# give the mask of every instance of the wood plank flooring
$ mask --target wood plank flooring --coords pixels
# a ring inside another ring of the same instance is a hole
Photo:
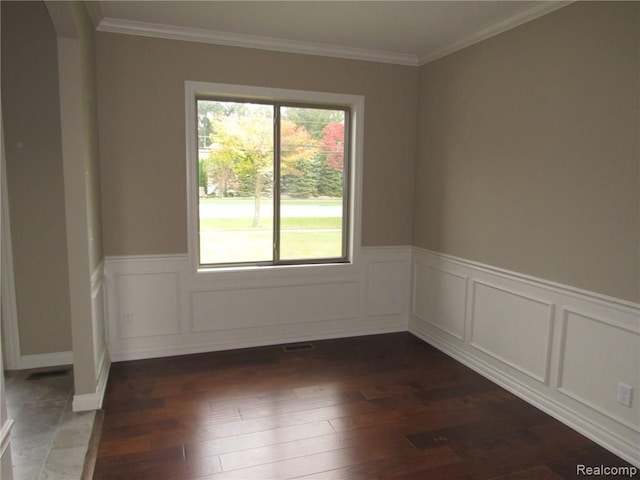
[[[572,430],[407,333],[313,342],[314,349],[288,352],[277,346],[113,364],[104,404],[104,422],[94,476],[94,480],[279,479],[547,479],[576,478],[576,465],[628,465],[622,460]]]

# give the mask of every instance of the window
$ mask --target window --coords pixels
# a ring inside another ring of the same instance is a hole
[[[318,93],[187,82],[187,121],[190,228],[190,252],[199,270],[220,267],[234,268],[241,267],[328,264],[352,263],[359,237],[358,178],[359,151],[358,145],[363,103],[361,97]]]

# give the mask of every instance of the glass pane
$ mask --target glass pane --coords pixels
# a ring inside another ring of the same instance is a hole
[[[274,156],[273,133],[273,107],[268,105],[199,99],[197,103],[198,111],[199,175],[199,228],[200,264],[260,262],[273,260],[273,160]]]
[[[280,260],[291,260],[337,258],[343,257],[343,212],[345,136],[345,111],[317,108],[283,107],[282,114],[280,144],[281,156],[280,245]]]

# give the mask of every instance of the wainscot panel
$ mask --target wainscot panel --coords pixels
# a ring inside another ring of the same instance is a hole
[[[357,282],[340,283],[300,285],[290,285],[274,287],[265,286],[257,288],[225,289],[214,291],[200,291],[191,293],[191,306],[193,318],[193,332],[200,332],[288,324],[294,324],[301,321],[312,322],[355,318],[357,314]]]
[[[119,309],[118,337],[122,339],[149,336],[150,332],[154,335],[174,335],[180,332],[179,317],[179,278],[177,272],[159,272],[157,273],[131,274],[119,274],[115,276],[115,282],[117,302]]]
[[[474,280],[473,287],[470,345],[475,348],[543,383],[548,383],[548,371],[551,349],[551,331],[555,305]]]
[[[410,277],[408,273],[410,268],[410,263],[391,258],[387,260],[378,259],[372,260],[370,255],[370,260],[367,264],[367,286],[366,311],[368,316],[393,315],[407,315],[410,287]]]
[[[451,271],[443,270],[416,263],[414,271],[413,296],[413,315],[461,341],[465,340],[466,297],[467,295],[467,277]]]
[[[640,399],[637,395],[640,383],[640,305],[419,248],[413,248],[413,295],[409,331],[597,442],[633,464],[640,465]],[[630,407],[617,402],[619,383],[633,388]]]
[[[563,313],[563,324],[561,340],[561,357],[558,384],[559,391],[578,401],[623,424],[629,424],[635,431],[640,431],[640,416],[637,409],[629,408],[619,403],[611,401],[618,389],[620,383],[630,386],[636,394],[636,398],[631,397],[631,402],[637,405],[640,401],[637,396],[640,389],[640,332],[626,324],[616,324],[609,319],[599,318],[565,309]]]
[[[408,328],[410,288],[411,247],[362,247],[357,265],[350,268],[321,268],[311,274],[303,268],[277,269],[271,276],[268,269],[261,269],[255,274],[243,270],[219,271],[201,278],[191,272],[188,255],[113,257],[105,259],[105,272],[107,283],[107,316],[110,357],[115,361],[194,353],[298,341],[404,331]]]

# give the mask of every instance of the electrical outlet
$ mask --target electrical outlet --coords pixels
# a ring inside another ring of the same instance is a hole
[[[123,324],[126,326],[132,326],[134,323],[134,313],[130,311],[128,312],[124,312],[123,317]]]
[[[632,402],[633,388],[630,386],[623,383],[619,383],[618,386],[617,398],[617,402],[627,407],[631,407]]]

